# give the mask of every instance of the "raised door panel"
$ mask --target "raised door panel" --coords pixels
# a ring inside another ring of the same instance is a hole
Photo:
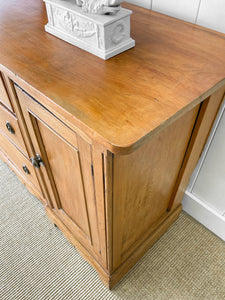
[[[56,197],[56,203],[53,207],[59,211],[61,217],[66,224],[75,223],[90,239],[90,233],[86,206],[86,202],[82,178],[82,172],[80,167],[79,152],[76,148],[61,137],[54,131],[45,124],[39,120],[36,121],[39,129],[45,151],[54,183],[57,192]]]
[[[20,88],[15,86],[17,95],[31,140],[34,151],[34,155],[39,154],[43,162],[40,166],[40,171],[42,178],[42,183],[48,205],[52,210],[56,217],[60,219],[76,239],[91,252],[94,257],[101,259],[101,253],[98,230],[98,224],[94,186],[91,145],[44,107]]]

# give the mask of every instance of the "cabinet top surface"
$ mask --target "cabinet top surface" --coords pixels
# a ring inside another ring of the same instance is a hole
[[[0,63],[48,98],[77,118],[89,135],[102,138],[112,149],[129,148],[141,142],[145,137],[149,136],[198,103],[211,93],[220,85],[225,84],[225,35],[176,19],[148,10],[128,4],[122,5],[134,11],[131,17],[131,35],[136,41],[136,47],[106,61],[99,58],[65,42],[45,32],[44,26],[47,22],[47,18],[44,3],[40,0],[33,1],[25,0],[9,0],[0,2]]]

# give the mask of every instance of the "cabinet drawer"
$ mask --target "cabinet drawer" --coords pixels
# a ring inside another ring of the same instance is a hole
[[[15,148],[4,134],[0,133],[0,147],[5,154],[8,158],[15,166],[21,174],[23,178],[27,179],[26,180],[31,182],[36,188],[40,193],[40,189],[37,177],[36,176],[35,170],[32,164],[19,150]]]
[[[17,118],[9,112],[4,107],[0,105],[0,131],[1,131],[14,143],[15,143],[18,148],[19,148],[28,156],[27,152],[20,129],[18,123]]]
[[[11,110],[13,111],[10,100],[9,99],[8,95],[5,88],[3,80],[1,73],[0,71],[0,102],[1,102]]]

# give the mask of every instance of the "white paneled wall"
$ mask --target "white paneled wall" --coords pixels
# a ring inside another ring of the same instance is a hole
[[[225,0],[201,0],[201,3],[199,12],[197,20],[197,24],[225,33]]]
[[[201,158],[193,174],[188,188],[185,194],[182,204],[185,211],[220,237],[225,241],[225,138],[225,99],[218,117]],[[225,33],[225,0],[125,0],[128,2],[174,17],[187,21]]]
[[[125,0],[128,2],[150,9],[178,18],[194,23],[225,33],[225,0]]]
[[[196,17],[198,13],[199,8],[200,0],[153,0],[152,7],[153,10],[172,16],[188,21],[194,23],[196,22]]]
[[[207,143],[199,161],[193,173],[188,187],[186,191],[182,202],[184,210],[193,217],[225,241],[225,163],[224,165],[225,157],[225,144],[224,140],[225,124],[225,98],[222,107],[215,122],[211,133]]]
[[[150,9],[152,8],[152,0],[127,0],[125,1],[142,7]]]

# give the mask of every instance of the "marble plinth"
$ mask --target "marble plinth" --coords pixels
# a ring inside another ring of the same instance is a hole
[[[99,15],[84,13],[80,7],[76,6],[72,0],[67,1],[59,0],[44,0],[46,7],[48,18],[48,23],[45,27],[45,30],[49,33],[54,35],[59,38],[106,60],[114,56],[135,46],[135,41],[130,36],[130,17],[132,11],[122,8],[116,15]]]

